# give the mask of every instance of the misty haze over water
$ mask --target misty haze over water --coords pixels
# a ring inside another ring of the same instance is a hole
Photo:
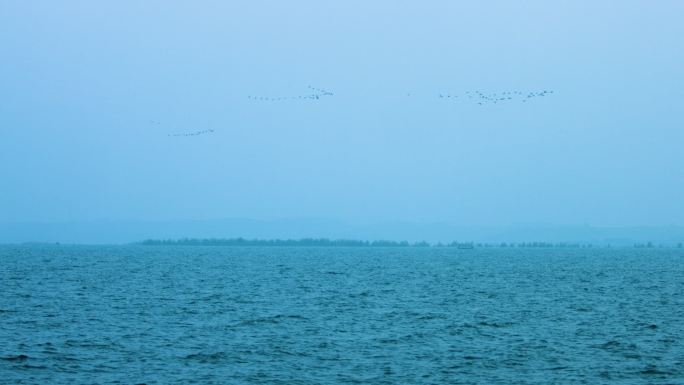
[[[293,221],[310,217],[353,224],[399,222],[413,224],[444,223],[467,227],[507,227],[522,223],[609,228],[683,226],[684,157],[681,106],[684,99],[682,2],[552,2],[536,0],[520,4],[502,1],[491,3],[439,1],[252,2],[207,0],[199,4],[151,1],[102,4],[72,1],[53,3],[4,2],[0,7],[0,43],[5,48],[0,66],[0,177],[0,224],[208,221],[236,218],[264,221]],[[31,227],[25,232],[3,243],[31,238]]]

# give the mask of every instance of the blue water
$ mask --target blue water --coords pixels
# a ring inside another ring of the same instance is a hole
[[[0,251],[0,383],[55,384],[161,383],[281,384],[684,384],[684,251],[673,249],[477,249],[407,248],[403,249],[172,247],[1,246]]]

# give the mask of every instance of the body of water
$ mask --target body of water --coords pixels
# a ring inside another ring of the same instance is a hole
[[[684,384],[684,251],[676,249],[504,249],[255,247],[73,246],[0,246],[0,383],[43,384],[211,384]]]

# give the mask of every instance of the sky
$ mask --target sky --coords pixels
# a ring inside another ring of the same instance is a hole
[[[0,3],[0,222],[149,221],[180,220],[320,218],[358,223],[397,221],[421,223],[444,222],[465,226],[498,226],[532,223],[604,226],[684,225],[684,108],[684,1],[405,1],[399,0],[293,1],[29,1],[7,0]],[[465,93],[539,92],[554,91],[543,97],[479,105]],[[310,95],[309,85],[332,92],[317,99],[264,101],[253,98]],[[200,136],[169,136],[211,129]]]

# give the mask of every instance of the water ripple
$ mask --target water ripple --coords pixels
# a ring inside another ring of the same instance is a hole
[[[0,362],[1,382],[48,384],[105,383],[366,384],[538,384],[637,383],[684,384],[684,257],[682,251],[662,249],[477,250],[417,249],[166,247],[96,247],[0,246]]]

